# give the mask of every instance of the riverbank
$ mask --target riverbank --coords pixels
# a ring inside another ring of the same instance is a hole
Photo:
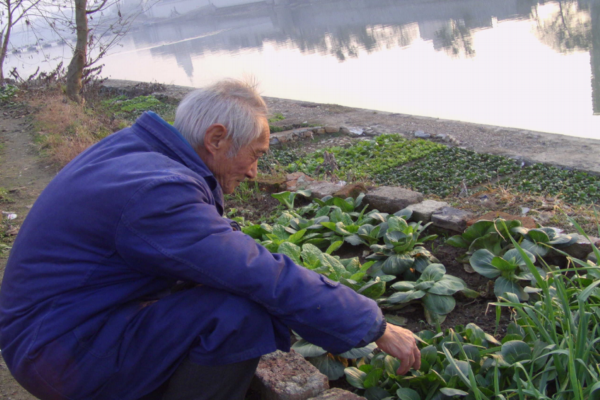
[[[272,114],[281,114],[286,118],[279,125],[289,125],[307,123],[313,125],[355,128],[359,130],[368,130],[378,133],[399,133],[409,137],[414,137],[415,133],[420,131],[425,135],[448,135],[456,140],[454,144],[477,152],[506,156],[521,160],[526,164],[541,163],[569,169],[574,169],[600,175],[600,140],[542,132],[448,120],[372,110],[353,108],[331,104],[324,104],[278,98],[264,97]],[[177,101],[194,88],[174,85],[155,85],[161,89],[154,92],[158,97],[171,99]],[[103,85],[112,91],[119,92],[127,92],[141,82],[119,80],[107,80]]]

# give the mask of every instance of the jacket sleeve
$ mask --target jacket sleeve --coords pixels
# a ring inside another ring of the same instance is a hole
[[[245,297],[261,305],[272,315],[297,332],[307,340],[334,353],[344,352],[360,343],[382,319],[380,309],[374,301],[356,293],[351,289],[305,268],[296,265],[286,256],[271,253],[241,232],[234,231],[211,203],[212,197],[204,184],[191,177],[179,175],[152,181],[134,195],[124,210],[115,238],[117,250],[130,267],[146,274],[192,281]]]

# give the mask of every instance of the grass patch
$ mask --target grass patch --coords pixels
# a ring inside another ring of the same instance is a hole
[[[14,202],[13,198],[9,195],[9,191],[5,188],[4,187],[0,187],[0,203],[12,203]]]
[[[435,194],[441,197],[445,197],[459,193],[464,183],[468,188],[490,182],[498,178],[519,170],[519,166],[512,159],[494,155],[476,153],[468,150],[457,148],[445,148],[441,151],[427,155],[413,164],[404,166],[393,170],[386,171],[375,178],[376,182],[383,184],[406,186],[426,194]]]
[[[576,204],[600,204],[600,177],[579,171],[564,170],[551,166],[540,164],[535,164],[522,169],[516,174],[504,180],[504,182],[519,191],[560,197],[569,203]]]
[[[291,164],[292,164],[301,159],[303,152],[298,149],[284,149],[272,148],[268,153],[259,159],[258,168],[262,173],[271,174],[275,174],[282,171]]]
[[[144,111],[153,111],[158,114],[168,122],[174,122],[176,106],[171,104],[164,103],[152,95],[134,97],[130,99],[123,95],[101,101],[101,105],[105,110],[105,112],[112,113],[117,118],[123,119],[129,122],[134,122]]]
[[[284,117],[281,113],[277,113],[272,116],[274,117],[269,118],[268,121],[269,123],[273,123],[279,121],[285,120],[285,115]]]
[[[379,136],[372,140],[362,141],[346,148],[338,147],[325,148],[314,152],[288,165],[286,169],[290,172],[301,171],[312,175],[324,161],[324,155],[325,151],[332,153],[335,157],[340,172],[337,174],[348,180],[377,180],[377,177],[396,167],[409,162],[443,150],[445,146],[425,140],[407,140],[399,135],[390,134]]]

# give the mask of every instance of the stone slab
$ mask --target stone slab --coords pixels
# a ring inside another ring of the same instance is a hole
[[[412,204],[415,204],[423,201],[423,196],[421,193],[398,187],[382,186],[366,194],[365,201],[374,209],[388,213],[394,213],[407,207]]]
[[[351,392],[338,388],[334,388],[323,392],[319,396],[311,398],[307,400],[358,400],[365,399],[365,397],[359,396]]]
[[[340,197],[345,199],[349,197],[356,198],[362,193],[367,193],[368,191],[367,187],[362,183],[356,183],[354,184],[349,184],[344,186],[339,190],[332,195],[335,197]]]
[[[318,371],[318,369],[292,350],[290,353],[286,353],[279,351],[262,356],[255,375],[256,381],[256,385],[261,392],[261,400],[305,400],[317,396],[329,388],[328,378]]]
[[[433,213],[445,207],[449,207],[449,203],[432,200],[426,200],[420,203],[410,205],[406,208],[413,211],[411,219],[416,221],[427,222],[431,221]]]
[[[307,175],[301,172],[295,172],[286,176],[286,190],[290,191],[294,191],[303,189],[307,189],[314,181],[314,179]]]
[[[324,181],[314,181],[309,184],[306,188],[312,192],[312,198],[321,198],[327,196],[332,196],[344,186],[342,184]]]
[[[467,228],[467,221],[473,218],[473,214],[469,212],[451,207],[445,207],[433,213],[433,214],[431,219],[434,225],[441,228],[450,230],[461,233]]]
[[[587,240],[584,236],[573,233],[569,235],[578,235],[578,241],[570,246],[564,248],[560,248],[561,251],[563,251],[573,257],[581,260],[585,260],[588,255],[593,251],[592,247],[592,243],[594,243],[596,247],[600,248],[600,239],[595,237],[590,236],[591,242]]]

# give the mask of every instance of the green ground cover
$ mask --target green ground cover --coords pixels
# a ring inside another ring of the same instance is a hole
[[[448,398],[487,399],[596,399],[600,393],[600,288],[600,268],[596,261],[600,256],[597,248],[585,261],[569,257],[563,270],[543,259],[551,251],[559,253],[574,240],[574,235],[563,235],[550,228],[525,230],[519,221],[481,221],[446,242],[471,250],[470,261],[476,272],[495,281],[497,322],[502,308],[508,308],[512,317],[503,335],[492,336],[473,322],[442,331],[439,324],[454,308],[456,295],[476,297],[481,294],[469,288],[463,280],[446,273],[445,267],[421,245],[432,237],[426,235],[426,226],[411,221],[411,210],[401,210],[392,215],[373,210],[367,213],[361,197],[346,199],[327,197],[299,207],[293,201],[311,193],[300,191],[296,193],[285,192],[272,195],[283,204],[270,224],[244,223],[243,231],[272,252],[287,255],[299,265],[322,274],[378,302],[389,323],[402,324],[402,319],[393,313],[400,307],[418,305],[433,328],[416,333],[422,356],[422,367],[403,376],[395,374],[400,364],[398,360],[369,346],[335,355],[299,337],[293,347],[331,379],[343,377],[369,400],[439,400]],[[357,258],[344,258],[344,243],[371,253],[363,263]]]

